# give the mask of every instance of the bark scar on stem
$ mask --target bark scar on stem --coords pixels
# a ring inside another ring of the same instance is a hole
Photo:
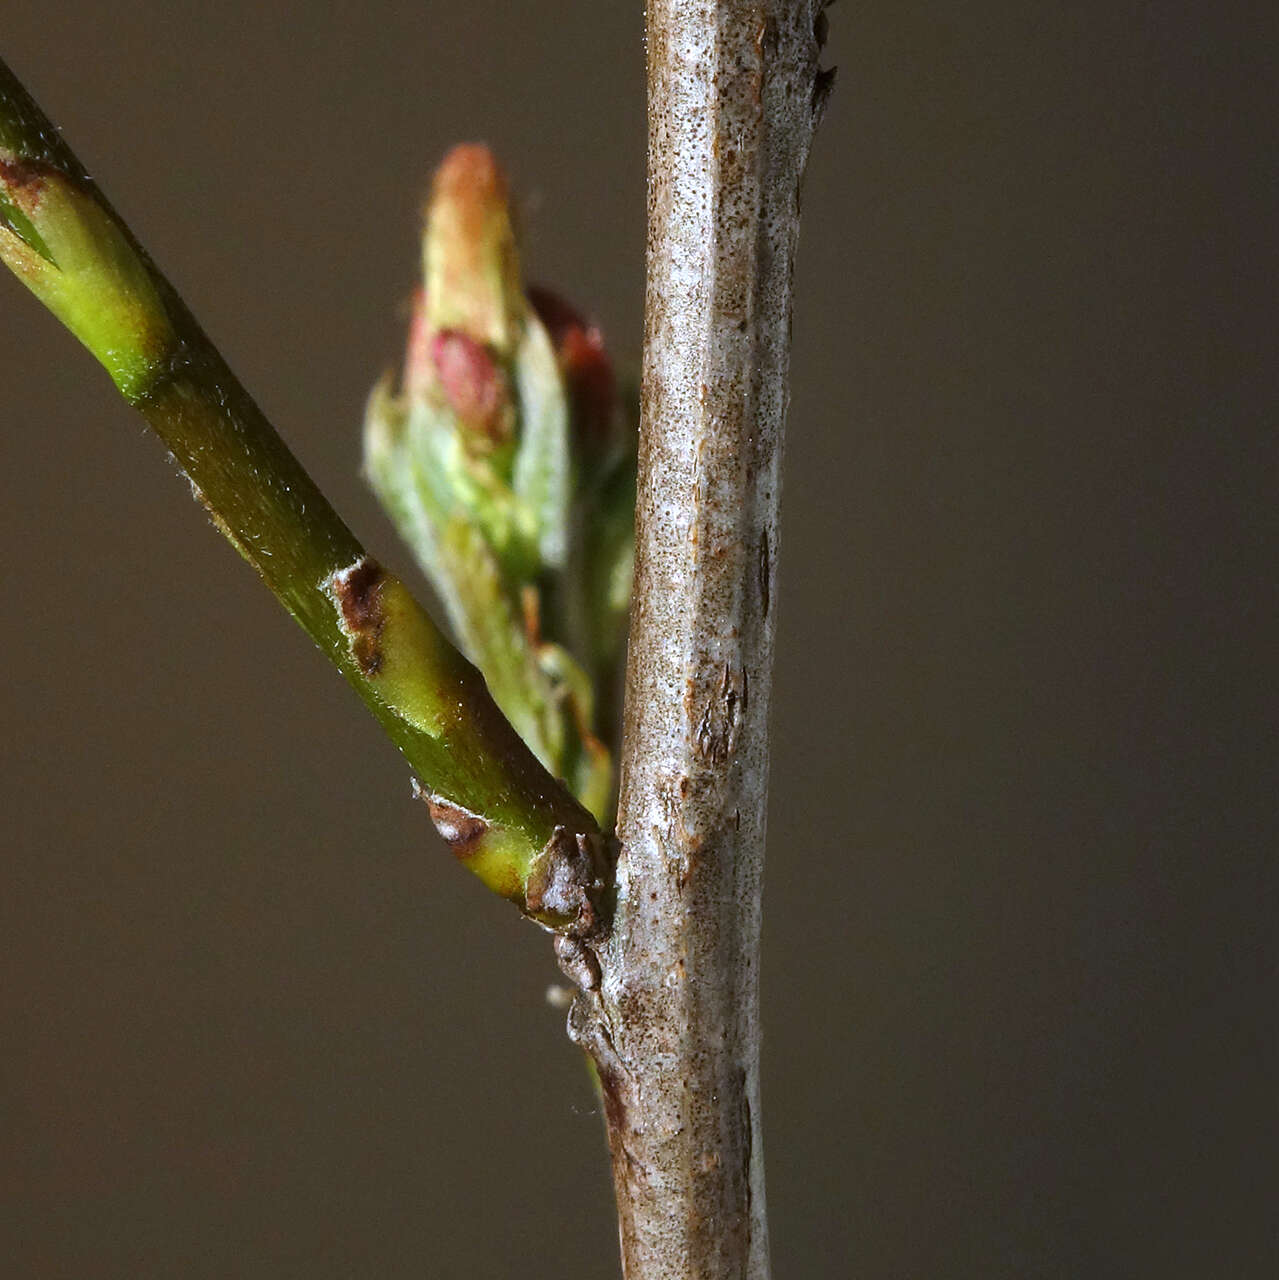
[[[605,885],[604,872],[604,854],[601,837],[590,834],[572,832],[562,825],[556,827],[550,840],[534,860],[529,873],[526,889],[527,908],[533,915],[548,914],[569,920],[563,931],[570,938],[582,939],[594,935],[602,925],[600,902]]]
[[[366,555],[353,564],[332,574],[325,585],[339,609],[342,626],[349,639],[351,652],[361,672],[367,676],[374,676],[382,666],[381,634],[386,621],[382,605],[382,588],[387,575],[378,563]]]
[[[24,189],[24,195],[31,202],[32,206],[36,205],[40,194],[48,177],[57,172],[52,167],[39,161],[22,157],[6,158],[0,154],[0,179],[11,189]]]
[[[561,972],[582,991],[593,991],[599,987],[602,975],[598,957],[584,942],[566,935],[560,934],[554,938],[553,947]]]
[[[426,791],[417,780],[412,779],[414,797],[426,802],[431,820],[437,831],[445,841],[454,857],[464,861],[476,852],[490,829],[486,819],[438,795]]]
[[[730,663],[725,662],[719,688],[704,709],[696,730],[695,743],[700,755],[713,764],[721,764],[731,756],[737,744],[740,721],[747,708],[749,692],[748,678],[744,667],[735,670]],[[690,687],[689,698],[693,695]]]

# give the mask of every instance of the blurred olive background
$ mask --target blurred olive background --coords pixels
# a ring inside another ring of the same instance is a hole
[[[830,15],[840,82],[808,172],[796,311],[766,922],[765,1104],[774,1256],[779,1277],[1271,1277],[1279,1266],[1276,1220],[1275,527],[1275,42],[1269,4],[977,3],[840,4]],[[374,724],[191,502],[186,486],[90,361],[8,277],[0,282],[0,534],[4,544],[3,891],[0,898],[0,1271],[7,1277],[613,1277],[617,1272],[606,1161],[587,1077],[542,994],[558,976],[545,940],[450,863]],[[411,569],[356,471],[363,396],[398,353],[426,175],[452,141],[484,138],[504,156],[521,199],[530,274],[583,302],[627,360],[641,332],[644,173],[642,6],[586,3],[5,2],[1,51],[57,121],[319,481],[380,556]]]

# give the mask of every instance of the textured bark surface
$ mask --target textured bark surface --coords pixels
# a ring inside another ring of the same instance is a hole
[[[766,1278],[769,1268],[760,1132],[758,977],[761,873],[764,847],[780,454],[786,405],[792,274],[803,167],[829,79],[817,71],[824,20],[818,0],[650,0],[647,11],[649,75],[649,206],[646,323],[635,602],[629,651],[615,916],[610,934],[596,949],[600,977],[576,1000],[569,1026],[599,1064],[615,1179],[624,1269],[630,1280]]]

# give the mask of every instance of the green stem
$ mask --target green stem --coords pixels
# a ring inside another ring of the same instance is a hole
[[[592,817],[537,761],[491,699],[480,673],[454,649],[401,583],[372,561],[223,361],[179,297],[98,190],[61,136],[4,63],[0,61],[0,257],[105,366],[119,389],[169,447],[216,524],[355,689],[420,778],[434,820],[456,854],[490,886],[544,923],[571,933],[592,929],[600,870],[598,832]]]

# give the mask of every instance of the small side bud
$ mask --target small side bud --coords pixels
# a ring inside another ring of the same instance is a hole
[[[105,367],[122,393],[131,400],[145,393],[159,362],[176,342],[168,315],[143,256],[91,192],[54,167],[0,150],[0,258]]]

